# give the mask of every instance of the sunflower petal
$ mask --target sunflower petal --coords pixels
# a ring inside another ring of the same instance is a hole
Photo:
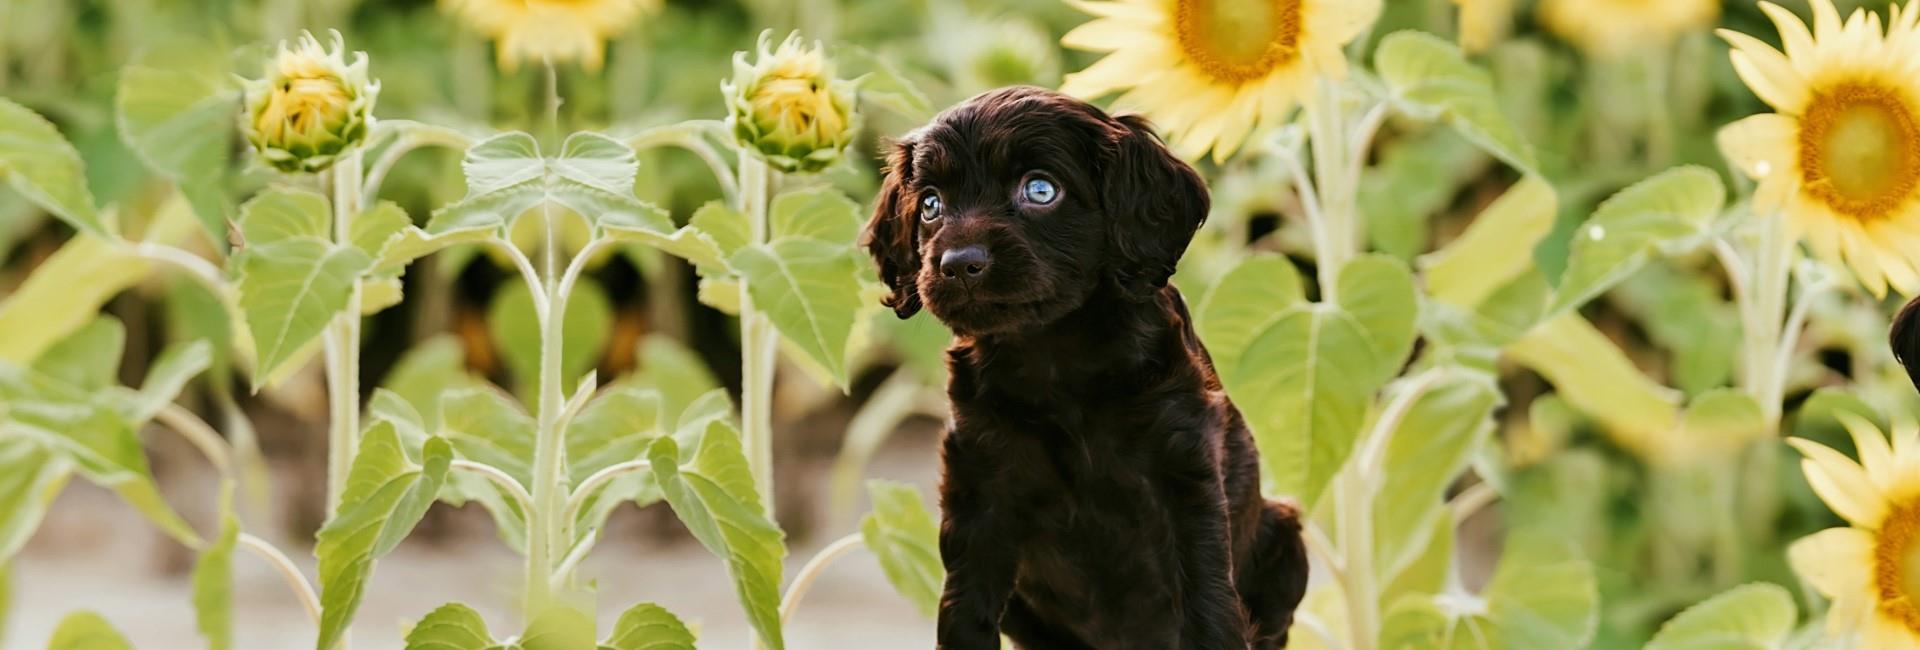
[[[1103,52],[1114,51],[1137,45],[1142,41],[1152,37],[1152,33],[1144,30],[1138,25],[1116,19],[1103,19],[1094,20],[1076,27],[1061,38],[1061,44],[1069,48],[1088,51]]]
[[[1802,464],[1803,473],[1815,492],[1833,511],[1854,524],[1869,529],[1877,529],[1888,511],[1885,497],[1860,466],[1843,455],[1821,444],[1800,438],[1791,438],[1786,441],[1806,457]]]
[[[1106,56],[1080,72],[1065,75],[1060,91],[1065,94],[1085,99],[1090,99],[1115,91],[1135,86],[1146,72],[1152,70],[1151,62],[1143,61],[1140,55],[1127,49],[1122,49]]]
[[[1735,70],[1744,82],[1764,101],[1779,111],[1798,114],[1812,98],[1808,85],[1800,73],[1784,55],[1759,40],[1742,33],[1724,29],[1716,32],[1734,47],[1730,57]]]
[[[1855,448],[1868,477],[1884,491],[1889,487],[1889,480],[1894,469],[1893,454],[1886,437],[1874,424],[1852,413],[1841,411],[1836,416],[1854,442]]]
[[[1794,135],[1797,128],[1797,121],[1786,115],[1768,113],[1749,116],[1720,129],[1716,139],[1723,154],[1739,169],[1751,177],[1764,180],[1775,174],[1787,174],[1795,153]]]
[[[1794,61],[1809,61],[1814,49],[1814,40],[1805,23],[1793,12],[1771,2],[1761,2],[1759,6],[1771,19],[1780,33],[1787,57]]]
[[[1153,8],[1136,3],[1118,2],[1098,2],[1087,0],[1065,0],[1066,4],[1085,13],[1099,17],[1120,19],[1149,24],[1158,24],[1161,19],[1161,13]]]
[[[1870,533],[1855,528],[1829,528],[1795,541],[1788,549],[1788,558],[1792,568],[1818,591],[1832,600],[1827,619],[1827,629],[1834,634],[1845,634],[1859,628],[1873,604],[1870,589],[1874,541]]]

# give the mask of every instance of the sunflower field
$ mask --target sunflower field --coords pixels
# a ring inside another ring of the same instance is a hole
[[[887,143],[982,90],[1037,85],[1145,117],[1209,182],[1213,209],[1172,279],[1260,449],[1265,493],[1301,505],[1313,573],[1287,647],[1313,649],[1920,649],[1920,392],[1900,360],[1919,362],[1920,214],[1920,0],[456,0],[0,0],[0,649],[931,648],[944,584],[937,485],[950,334],[928,314],[897,320],[861,239]]]

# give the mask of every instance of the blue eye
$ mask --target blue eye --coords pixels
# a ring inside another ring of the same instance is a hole
[[[1059,189],[1052,181],[1042,178],[1031,178],[1024,183],[1022,190],[1022,198],[1027,202],[1038,205],[1047,205],[1053,203],[1059,197]]]
[[[921,199],[921,217],[923,221],[933,221],[939,218],[942,205],[940,199],[937,195],[929,194]]]

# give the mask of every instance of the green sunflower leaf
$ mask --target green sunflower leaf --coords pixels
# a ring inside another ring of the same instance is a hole
[[[320,336],[332,319],[345,309],[350,293],[361,273],[371,265],[371,259],[356,248],[331,244],[319,239],[300,237],[249,247],[236,256],[240,261],[239,301],[255,344],[254,389],[260,388],[303,348]]]
[[[674,512],[701,544],[714,554],[726,560],[738,597],[746,609],[750,624],[771,649],[782,650],[784,643],[779,615],[781,568],[786,552],[783,532],[766,515],[742,450],[738,431],[723,418],[708,419],[692,457],[683,466],[679,446],[673,436],[658,437],[648,449],[653,475]]]
[[[1797,613],[1792,595],[1781,587],[1766,583],[1752,583],[1733,588],[1685,610],[1665,623],[1646,646],[1644,650],[1779,650],[1794,630]]]
[[[47,650],[132,650],[132,645],[100,615],[90,612],[77,612],[67,616],[57,625],[47,646]]]
[[[72,471],[71,462],[31,440],[14,435],[6,422],[0,422],[0,567],[21,549],[39,526],[51,502],[64,487]]]
[[[233,208],[225,187],[235,132],[234,123],[240,91],[231,73],[218,57],[196,56],[171,56],[165,61],[156,56],[121,69],[115,101],[116,121],[121,137],[148,167],[178,185],[213,242],[221,248],[227,245],[227,222],[233,218]]]
[[[865,545],[877,558],[889,582],[927,618],[932,619],[936,614],[945,579],[945,572],[940,553],[938,525],[924,504],[917,489],[908,485],[875,479],[866,484],[875,509],[862,519],[861,532]]]
[[[364,433],[337,510],[317,534],[315,553],[318,558],[322,613],[317,650],[335,649],[359,606],[375,560],[392,550],[417,524],[440,491],[452,461],[452,450],[444,438],[427,439],[419,464],[408,458],[393,424],[380,421]]]
[[[0,99],[0,178],[5,178],[13,189],[31,202],[53,214],[77,230],[104,237],[111,237],[95,206],[87,185],[83,161],[78,153],[49,121],[26,107],[7,99]]]
[[[857,319],[867,305],[862,299],[852,247],[846,243],[831,243],[807,237],[785,237],[766,245],[752,245],[735,252],[730,264],[746,281],[756,309],[764,313],[781,335],[826,371],[844,392],[847,386],[847,352]]]
[[[233,583],[232,560],[239,533],[239,522],[233,508],[233,485],[229,482],[222,485],[219,510],[221,525],[219,534],[200,554],[192,572],[192,588],[197,627],[208,642],[208,650],[227,650],[233,646]]]
[[[490,635],[484,621],[476,611],[465,605],[457,603],[449,603],[435,609],[415,624],[405,637],[405,650],[490,650],[501,647]]]
[[[1537,165],[1533,148],[1502,111],[1490,75],[1469,63],[1456,45],[1431,34],[1408,30],[1390,34],[1381,40],[1375,52],[1375,69],[1386,85],[1396,105],[1414,116],[1429,119],[1441,118],[1467,139],[1514,168],[1529,172],[1536,171]]]
[[[1604,201],[1581,227],[1571,245],[1567,266],[1560,279],[1555,300],[1548,313],[1556,314],[1575,309],[1626,279],[1659,252],[1680,252],[1693,247],[1708,231],[1725,204],[1725,189],[1717,174],[1702,167],[1689,166],[1673,168],[1632,185]]]
[[[695,635],[674,615],[663,607],[650,603],[640,603],[623,612],[616,622],[611,633],[599,646],[603,650],[695,650]]]

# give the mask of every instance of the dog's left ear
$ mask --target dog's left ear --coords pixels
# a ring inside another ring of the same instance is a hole
[[[1121,115],[1114,119],[1118,124],[1103,172],[1104,182],[1102,205],[1109,218],[1110,270],[1123,289],[1144,298],[1167,284],[1179,260],[1210,209],[1208,189],[1196,171],[1172,153],[1154,134],[1150,122],[1137,115]]]
[[[875,200],[873,212],[860,242],[871,254],[890,293],[882,299],[882,304],[892,309],[900,319],[906,319],[918,312],[922,305],[915,281],[921,267],[916,199],[907,192],[907,180],[913,175],[912,164],[915,139],[910,135],[891,144],[880,190]]]

